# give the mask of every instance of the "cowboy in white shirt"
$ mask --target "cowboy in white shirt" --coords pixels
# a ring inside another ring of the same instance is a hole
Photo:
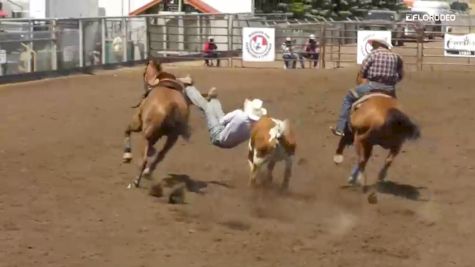
[[[114,38],[112,44],[113,52],[117,62],[122,62],[123,58],[123,42],[121,37],[119,36],[118,36]]]
[[[299,57],[297,53],[295,53],[293,46],[292,39],[288,36],[285,41],[281,46],[282,50],[282,56],[284,60],[284,69],[293,68],[295,69],[296,67],[297,60]]]
[[[215,97],[217,96],[215,87],[208,92],[208,99],[204,98],[200,92],[192,85],[191,78],[188,77],[181,80],[186,84],[191,84],[185,88],[185,93],[194,105],[198,106],[205,114],[212,144],[222,148],[232,148],[249,139],[251,130],[252,124],[256,122],[263,116],[267,114],[267,110],[263,107],[263,103],[261,99],[245,100],[243,109],[237,109],[229,113],[224,114],[220,101]]]

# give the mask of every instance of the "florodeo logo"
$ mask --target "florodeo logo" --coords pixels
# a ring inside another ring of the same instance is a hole
[[[260,31],[256,31],[248,35],[248,39],[245,44],[246,45],[246,49],[249,54],[256,58],[262,58],[267,56],[272,47],[272,43],[271,43],[269,35],[264,32]]]

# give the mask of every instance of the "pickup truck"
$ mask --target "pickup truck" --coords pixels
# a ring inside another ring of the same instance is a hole
[[[404,31],[403,35],[405,39],[418,39],[422,38],[421,42],[427,38],[431,40],[436,36],[436,29],[437,25],[433,22],[429,21],[422,21],[422,18],[427,15],[430,15],[426,12],[420,11],[404,11],[400,13],[401,20],[404,24],[403,27]]]
[[[365,30],[384,30],[391,31],[392,35],[391,34],[392,45],[396,46],[400,46],[404,45],[403,34],[404,34],[404,30],[403,26],[399,22],[400,18],[397,12],[388,10],[369,10],[368,13],[360,23],[359,28]]]

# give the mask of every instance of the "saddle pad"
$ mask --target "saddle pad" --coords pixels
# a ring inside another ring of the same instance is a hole
[[[157,87],[164,87],[177,90],[181,92],[185,91],[184,90],[184,85],[180,82],[175,80],[169,79],[161,79],[158,84]]]
[[[366,95],[365,95],[359,99],[352,105],[351,110],[352,111],[356,110],[360,105],[369,99],[375,97],[381,97],[392,98],[392,97],[386,94],[382,93],[370,93]]]

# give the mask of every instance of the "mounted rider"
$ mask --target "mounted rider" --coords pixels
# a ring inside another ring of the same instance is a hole
[[[403,79],[403,59],[396,53],[391,51],[392,45],[382,38],[375,38],[367,40],[373,49],[364,60],[359,73],[359,77],[367,80],[367,82],[358,86],[355,88],[350,90],[348,94],[345,96],[336,128],[331,128],[332,134],[339,136],[344,136],[349,118],[351,108],[354,103],[363,96],[369,93],[376,91],[383,92],[395,97],[395,85]]]

